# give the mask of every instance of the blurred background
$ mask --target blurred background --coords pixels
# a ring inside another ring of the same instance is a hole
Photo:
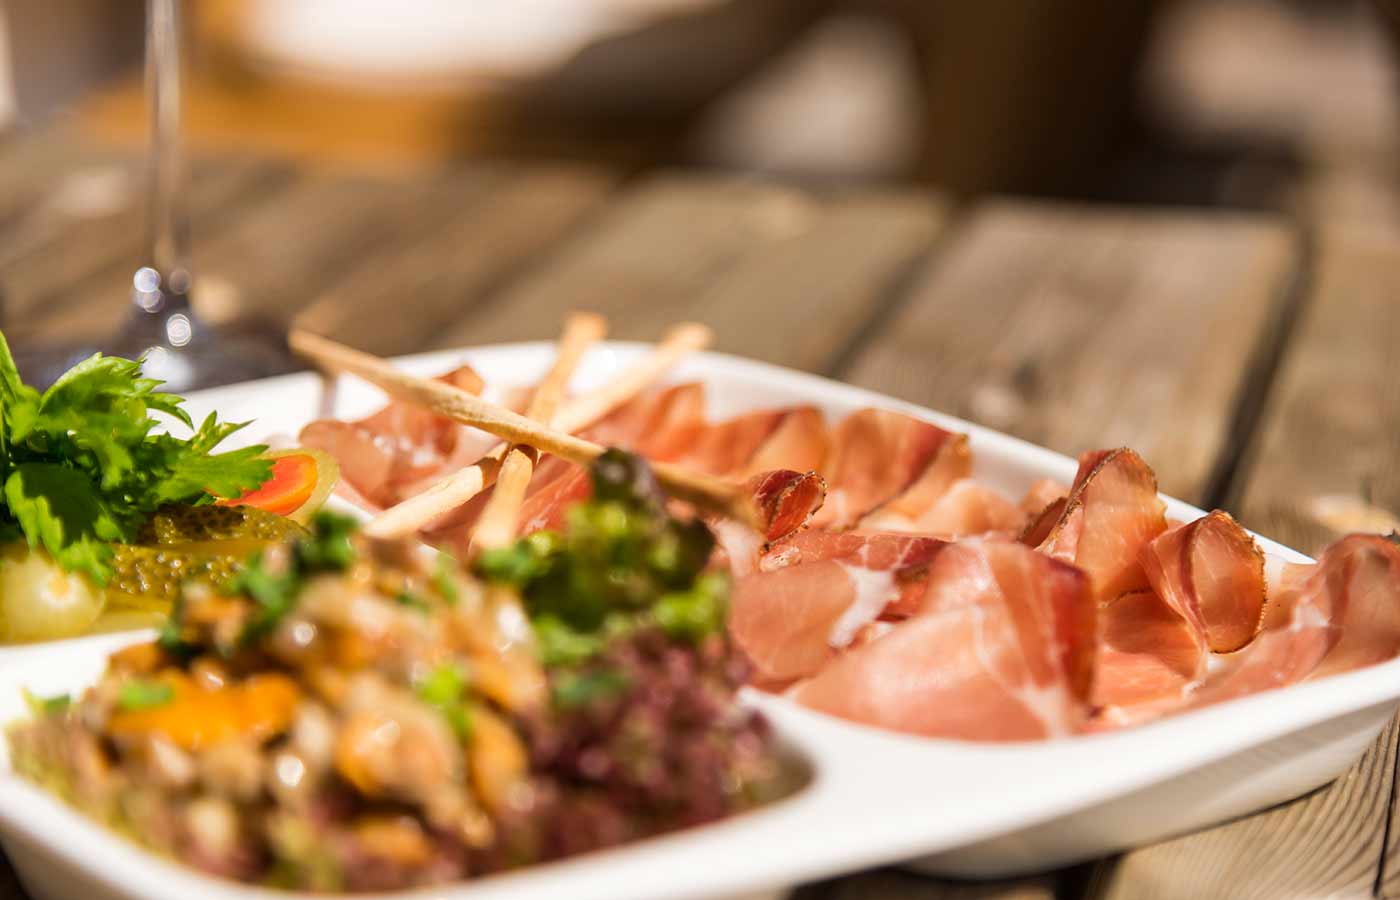
[[[686,166],[760,172],[813,180],[917,181],[960,195],[998,192],[1136,203],[1205,205],[1392,217],[1397,119],[1395,56],[1381,0],[625,0],[188,0],[186,134],[195,148],[284,154],[302,161],[366,167],[414,167],[467,157],[524,156],[599,161],[626,167]],[[8,0],[0,26],[0,124],[18,131],[64,118],[99,139],[140,145],[145,135],[140,72],[144,4],[138,0]]]

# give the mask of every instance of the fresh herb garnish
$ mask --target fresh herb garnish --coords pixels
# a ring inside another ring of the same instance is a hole
[[[631,682],[625,673],[612,669],[602,669],[565,674],[554,680],[551,689],[552,700],[557,709],[572,709],[587,705],[601,699],[620,695],[630,687]]]
[[[163,682],[134,679],[123,683],[118,694],[117,705],[122,711],[137,711],[162,706],[170,702],[174,696],[174,689],[170,684]]]
[[[451,606],[457,605],[461,600],[461,592],[455,577],[457,562],[449,555],[443,553],[438,556],[434,573],[432,577],[433,585],[441,596],[444,602]]]
[[[26,704],[34,715],[43,716],[57,715],[67,711],[71,704],[71,696],[65,693],[47,697],[41,697],[31,692],[27,689],[20,689]]]
[[[597,459],[592,470],[593,498],[570,509],[564,532],[541,531],[479,556],[475,569],[485,580],[515,586],[522,595],[546,667],[575,666],[598,654],[610,639],[644,625],[657,625],[675,639],[697,640],[722,628],[727,596],[727,581],[723,576],[702,574],[714,547],[714,538],[702,522],[671,517],[649,468],[640,458],[612,449]]]
[[[156,391],[161,381],[141,375],[141,362],[95,355],[73,367],[43,393],[22,383],[4,336],[0,334],[0,521],[0,540],[25,539],[30,547],[43,547],[64,570],[83,572],[101,584],[110,577],[111,542],[130,542],[149,515],[162,505],[210,503],[214,496],[236,496],[263,483],[271,474],[271,462],[259,457],[267,448],[258,446],[213,455],[213,448],[243,425],[219,422],[211,413],[187,440],[152,432],[158,423],[152,413],[165,413],[193,429],[194,425],[177,396]]]
[[[417,686],[418,697],[442,713],[457,736],[465,741],[471,735],[471,717],[464,699],[467,686],[467,678],[457,665],[448,663],[433,669]]]

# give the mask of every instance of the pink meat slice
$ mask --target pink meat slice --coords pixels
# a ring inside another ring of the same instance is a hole
[[[1206,655],[1195,631],[1179,613],[1152,591],[1135,591],[1116,598],[1100,610],[1100,642],[1096,665],[1093,696],[1094,704],[1100,707],[1126,707],[1150,702],[1155,704],[1184,702],[1184,691],[1204,673]]]
[[[979,740],[1026,740],[1073,733],[1086,718],[1093,668],[1096,608],[1090,598],[1088,578],[1079,570],[1013,542],[967,541],[941,550],[930,567],[927,599],[922,612],[828,663],[816,675],[792,688],[791,697],[810,708],[873,726],[920,735]]]
[[[958,510],[968,505],[967,498],[953,500],[951,504],[943,503],[960,486],[971,485],[972,459],[966,435],[950,433],[937,448],[933,457],[918,478],[898,495],[863,518],[861,528],[932,532],[936,531],[954,533],[956,529],[936,529],[928,526],[927,521],[948,520],[958,514]],[[1002,499],[989,489],[979,485],[989,502]],[[974,533],[969,530],[957,533]]]
[[[671,460],[684,455],[707,426],[705,419],[705,389],[701,383],[687,383],[647,391],[625,404],[585,431],[582,436],[605,446],[619,447],[652,459]]]
[[[1274,598],[1281,612],[1267,616],[1271,625],[1244,649],[1224,657],[1226,665],[1207,679],[1192,697],[1192,706],[1202,706],[1307,679],[1319,678],[1394,659],[1400,652],[1400,546],[1385,538],[1373,535],[1349,535],[1328,546],[1314,566],[1290,566],[1285,572]]]
[[[1096,601],[1104,603],[1130,591],[1146,589],[1149,585],[1139,557],[1144,546],[1166,529],[1165,505],[1158,496],[1155,475],[1136,452],[1125,448],[1087,452],[1081,458],[1080,469],[1064,509],[1039,548],[1053,557],[1078,566],[1090,576]]]
[[[789,410],[775,409],[740,415],[725,421],[705,426],[694,432],[693,439],[685,450],[671,459],[678,464],[716,475],[745,472],[750,461],[773,435],[789,415]],[[793,465],[784,468],[799,468]]]
[[[780,422],[737,473],[742,478],[770,470],[787,469],[801,472],[820,471],[826,458],[829,439],[827,427],[822,413],[814,407],[804,406],[786,409]]]
[[[303,428],[298,439],[303,446],[320,449],[335,457],[341,468],[341,477],[352,495],[350,499],[377,510],[390,506],[420,490],[424,481],[478,459],[497,439],[406,402],[392,401],[373,414],[356,422],[327,419],[313,421]],[[483,382],[469,366],[462,366],[437,379],[467,391],[478,394]]]
[[[1217,510],[1197,520],[1168,530],[1151,541],[1141,552],[1141,561],[1152,589],[1196,631],[1200,641],[1215,653],[1234,652],[1252,641],[1260,628],[1266,597],[1264,557],[1251,536],[1227,513]]]
[[[884,507],[862,520],[862,527],[909,531],[955,538],[1003,532],[1013,537],[1021,531],[1026,516],[1013,504],[992,488],[968,478],[954,481],[939,498],[919,514],[911,518],[891,513]]]
[[[941,428],[898,412],[878,409],[863,409],[849,415],[833,429],[829,450],[821,470],[828,484],[828,501],[813,523],[814,528],[845,529],[855,526],[864,515],[901,495],[917,482],[936,458],[939,450],[952,435]]]

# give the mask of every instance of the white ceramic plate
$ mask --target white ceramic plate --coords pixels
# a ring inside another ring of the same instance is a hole
[[[1057,866],[1188,831],[1297,796],[1338,776],[1372,742],[1400,699],[1400,660],[1319,681],[1268,692],[1115,733],[1024,744],[987,744],[907,737],[859,726],[807,711],[777,697],[750,695],[786,741],[809,760],[812,781],[792,798],[721,823],[515,873],[411,894],[465,900],[610,900],[714,897],[779,887],[878,864],[902,862],[927,871],[964,876],[998,876]],[[26,885],[37,897],[252,900],[286,895],[209,879],[118,839],[9,772],[0,752],[0,838]],[[715,417],[778,404],[814,403],[834,417],[869,404],[898,408],[971,435],[978,477],[1016,496],[1040,476],[1072,480],[1075,461],[1012,438],[866,391],[755,362],[706,353],[679,366],[672,380],[705,380]],[[18,688],[26,686],[42,694],[80,689],[98,676],[106,651],[133,638],[119,635],[5,651],[0,657],[0,722],[25,714]],[[216,407],[227,419],[257,418],[245,439],[293,433],[328,400],[323,380],[307,373],[206,392],[189,398],[197,416]],[[405,368],[435,374],[466,358],[494,384],[531,383],[544,372],[554,353],[548,344],[520,344],[404,359]],[[591,352],[577,379],[580,385],[602,381],[645,349],[613,342]],[[346,380],[329,399],[338,416],[362,415],[381,401],[374,389]],[[1268,541],[1261,544],[1273,559],[1304,561],[1304,556]],[[1168,499],[1168,515],[1191,520],[1201,511]]]

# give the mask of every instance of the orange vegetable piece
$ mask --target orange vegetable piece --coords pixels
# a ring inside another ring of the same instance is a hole
[[[217,504],[227,506],[250,505],[271,513],[286,516],[301,508],[314,493],[318,482],[318,466],[316,458],[309,453],[298,452],[276,457],[273,461],[271,477],[259,487],[245,493],[237,498],[219,500]]]
[[[275,673],[256,675],[241,682],[214,689],[198,686],[186,673],[167,668],[154,679],[173,688],[170,702],[143,709],[117,710],[108,721],[107,730],[114,737],[139,737],[157,733],[183,749],[197,750],[234,738],[251,738],[261,742],[284,732],[291,724],[301,693],[291,678]]]

